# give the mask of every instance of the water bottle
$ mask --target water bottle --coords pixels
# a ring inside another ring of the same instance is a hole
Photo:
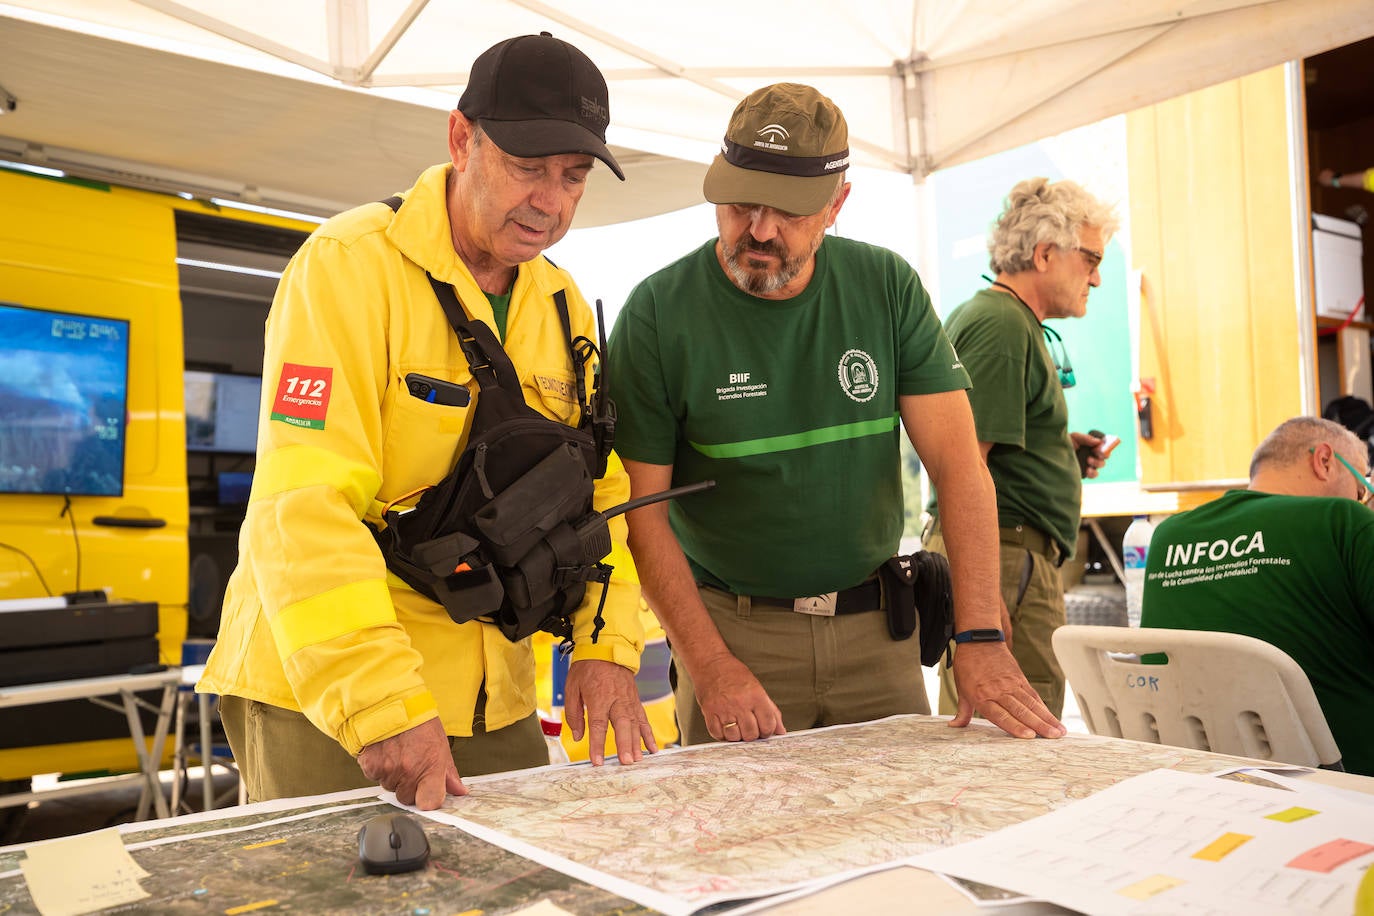
[[[551,764],[570,763],[570,758],[561,740],[561,735],[563,724],[561,720],[544,719],[541,714],[540,721],[541,727],[545,737]]]
[[[1140,626],[1143,594],[1148,550],[1153,532],[1153,526],[1146,515],[1137,515],[1124,533],[1122,555],[1125,577],[1127,620],[1129,626],[1136,627]]]

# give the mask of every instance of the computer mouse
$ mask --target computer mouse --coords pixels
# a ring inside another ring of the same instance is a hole
[[[368,820],[358,831],[359,859],[367,874],[394,874],[419,869],[425,865],[429,857],[430,847],[424,831],[417,819],[408,814],[398,811],[378,815]]]

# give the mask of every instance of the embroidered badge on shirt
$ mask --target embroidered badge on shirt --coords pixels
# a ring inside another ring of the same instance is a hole
[[[567,403],[575,403],[576,394],[573,381],[569,378],[563,378],[540,374],[536,374],[534,377],[541,393]]]
[[[269,419],[309,429],[324,429],[326,416],[332,388],[332,368],[306,366],[284,362]]]
[[[869,354],[860,349],[850,349],[844,353],[839,362],[837,372],[840,385],[848,397],[857,402],[863,403],[870,400],[876,395],[879,382],[876,364]]]

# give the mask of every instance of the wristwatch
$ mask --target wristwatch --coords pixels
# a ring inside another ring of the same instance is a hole
[[[1005,642],[1005,636],[1002,630],[994,628],[979,628],[958,632],[953,637],[956,644],[988,642]]]
[[[1337,188],[1341,187],[1340,183],[1340,179],[1343,177],[1341,173],[1333,173],[1331,181],[1332,187]]]

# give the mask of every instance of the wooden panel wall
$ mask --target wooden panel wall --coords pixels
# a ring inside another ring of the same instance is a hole
[[[1245,478],[1253,446],[1279,422],[1301,412],[1301,386],[1287,139],[1284,72],[1279,67],[1130,113],[1127,117],[1132,246],[1135,265],[1142,270],[1141,377],[1155,382],[1153,439],[1141,442],[1142,486]]]

